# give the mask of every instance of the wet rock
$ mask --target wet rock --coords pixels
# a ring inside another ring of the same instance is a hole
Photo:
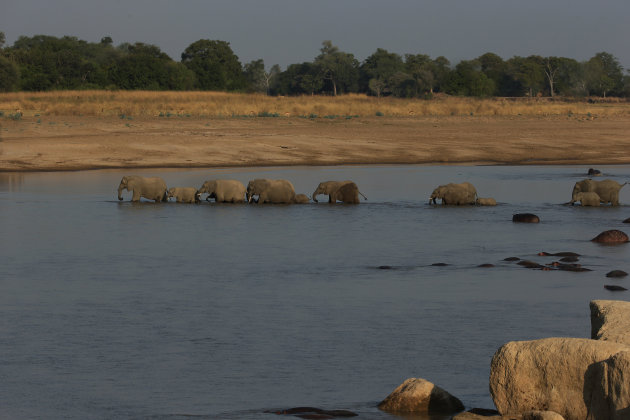
[[[591,338],[595,340],[612,341],[626,344],[630,346],[630,302],[614,300],[594,300],[590,302]]]
[[[490,268],[495,267],[495,265],[490,263],[484,263],[486,264],[481,264],[476,267],[483,268]]]
[[[630,218],[626,218],[628,219],[623,220],[623,223],[630,223]]]
[[[449,264],[445,263],[434,263],[430,265],[433,266],[442,267],[445,266],[449,266]]]
[[[378,405],[379,409],[389,412],[404,413],[450,414],[459,412],[464,410],[464,406],[461,401],[443,389],[421,378],[408,378]]]
[[[616,285],[604,285],[604,288],[610,291],[625,291],[629,289]]]
[[[602,175],[601,171],[593,168],[589,168],[588,172],[587,173],[588,176],[600,176]]]
[[[560,270],[567,271],[578,272],[582,272],[593,271],[591,270],[583,267],[579,264],[567,264],[557,263],[556,267]]]
[[[380,265],[382,266],[378,266],[377,268],[383,270],[389,270],[393,268],[392,266],[386,265]]]
[[[521,259],[517,257],[508,257],[503,260],[505,261],[518,261]]]
[[[608,272],[606,275],[606,277],[613,278],[619,278],[624,277],[628,275],[628,273],[622,270],[615,270]]]
[[[544,266],[535,262],[527,260],[522,260],[517,263],[517,264],[522,266],[526,268],[539,269],[544,268]]]
[[[267,411],[267,413],[271,413],[279,415],[292,415],[299,418],[316,420],[323,419],[346,418],[359,416],[355,413],[347,410],[326,410],[314,407],[296,407],[275,411]]]
[[[512,220],[513,222],[528,223],[539,223],[540,219],[537,215],[529,213],[517,213],[519,214],[514,214]]]
[[[542,251],[537,254],[540,256],[552,256],[571,257],[578,257],[581,255],[573,252],[566,252],[550,253],[543,251]]]
[[[601,233],[591,240],[591,241],[599,243],[610,244],[624,243],[629,241],[628,235],[620,230],[608,230]]]

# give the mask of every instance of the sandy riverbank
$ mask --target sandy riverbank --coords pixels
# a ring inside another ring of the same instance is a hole
[[[105,168],[153,168],[306,165],[368,164],[576,164],[588,166],[607,164],[630,164],[630,117],[591,118],[587,117],[538,117],[526,116],[504,117],[370,117],[325,119],[254,117],[250,118],[150,117],[133,118],[78,116],[33,116],[14,120],[7,117],[0,119],[0,171],[33,171],[78,170]]]

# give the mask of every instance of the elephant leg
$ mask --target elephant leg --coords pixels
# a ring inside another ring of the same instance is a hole
[[[130,200],[135,202],[140,201],[141,195],[142,194],[138,191],[134,190],[133,189],[132,200]]]

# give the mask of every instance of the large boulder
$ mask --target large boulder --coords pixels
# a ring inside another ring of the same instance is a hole
[[[630,351],[630,346],[617,342],[574,338],[548,338],[532,341],[510,342],[502,346],[494,355],[491,363],[490,382],[490,391],[497,410],[503,415],[519,414],[535,410],[546,410],[553,411],[561,415],[567,420],[583,420],[587,418],[587,413],[593,399],[592,390],[586,391],[585,382],[590,383],[596,378],[597,372],[592,366],[608,359],[622,351]]]
[[[408,378],[378,405],[378,408],[385,411],[396,413],[417,413],[440,414],[453,414],[464,410],[464,406],[461,401],[443,389],[421,378]]]
[[[626,344],[630,346],[630,302],[610,300],[594,300],[590,302],[591,320],[591,338],[599,340],[612,341]]]
[[[589,410],[589,420],[626,420],[630,418],[630,351],[624,351],[616,354],[606,360],[591,366],[590,371],[587,377],[592,379],[585,384],[585,394],[592,395]]]
[[[451,420],[565,420],[561,415],[552,411],[541,411],[535,410],[516,415],[510,415],[506,416],[498,415],[491,415],[487,416],[470,412],[469,411],[453,416]]]

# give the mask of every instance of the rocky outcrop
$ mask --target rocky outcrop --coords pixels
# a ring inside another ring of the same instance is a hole
[[[453,417],[452,420],[566,420],[559,414],[552,411],[540,411],[537,410],[515,415],[509,415],[505,416],[497,415],[486,416],[467,411],[468,412],[461,413]]]
[[[599,243],[608,244],[616,244],[625,243],[629,241],[629,237],[625,232],[618,230],[608,230],[601,233],[590,241]]]
[[[491,394],[498,411],[503,415],[520,414],[535,410],[549,410],[560,414],[567,420],[582,420],[586,419],[592,404],[606,398],[592,395],[597,392],[602,392],[597,386],[599,372],[593,365],[603,362],[622,351],[630,351],[630,346],[621,343],[575,338],[547,338],[539,340],[506,343],[496,352],[491,362],[490,385]],[[590,413],[590,419],[596,420],[608,418]]]
[[[588,420],[626,420],[630,418],[630,351],[624,351],[616,354],[606,360],[591,366],[588,376],[593,379],[585,384],[585,394],[592,395],[589,410]]]
[[[595,300],[590,302],[591,320],[591,338],[606,341],[613,341],[626,344],[630,346],[630,302],[610,300]]]
[[[439,414],[452,414],[465,410],[461,401],[443,389],[421,378],[408,378],[378,405],[378,408],[385,411],[396,413],[416,413]]]

